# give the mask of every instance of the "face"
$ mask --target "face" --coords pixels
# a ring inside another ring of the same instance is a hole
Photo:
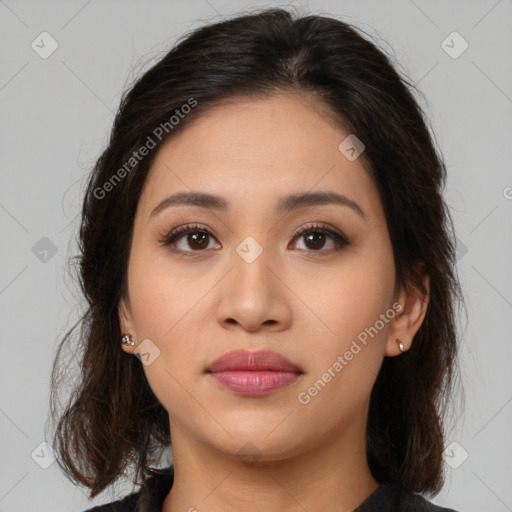
[[[408,347],[424,316],[426,304],[396,287],[393,253],[382,204],[377,190],[359,158],[350,160],[337,146],[350,134],[327,120],[307,97],[282,94],[259,100],[241,100],[213,108],[165,143],[156,156],[138,202],[128,270],[128,297],[120,305],[120,321],[124,333],[131,333],[142,355],[144,371],[152,389],[169,414],[172,442],[195,443],[234,456],[249,443],[263,460],[278,460],[317,449],[321,443],[363,439],[370,393],[384,357],[400,355],[397,337]],[[218,357],[236,349],[273,351],[291,361],[300,371],[288,384],[257,396],[227,388],[206,371]],[[215,195],[219,200],[198,204],[164,201],[172,195],[193,193]],[[308,199],[283,201],[288,195],[338,194],[338,201]]]

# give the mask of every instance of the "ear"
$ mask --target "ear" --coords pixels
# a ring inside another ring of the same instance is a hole
[[[422,261],[413,266],[420,278],[427,293],[423,294],[418,285],[409,280],[406,287],[398,290],[395,296],[395,302],[399,303],[401,307],[397,313],[390,326],[385,352],[385,356],[391,357],[400,355],[399,341],[403,343],[404,347],[404,352],[411,348],[414,336],[420,328],[425,317],[428,305],[430,292],[430,281],[429,276],[425,271],[425,266]]]
[[[136,343],[136,332],[130,305],[128,299],[122,298],[119,303],[118,312],[119,322],[122,336],[130,334]],[[136,347],[136,344],[132,346],[126,346],[121,344],[122,349],[129,354],[133,354]]]

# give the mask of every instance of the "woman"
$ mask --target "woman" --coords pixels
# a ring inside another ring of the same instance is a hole
[[[53,371],[52,409],[58,421],[54,441],[60,465],[73,481],[88,487],[93,498],[125,474],[143,486],[122,500],[90,510],[157,511],[229,510],[448,511],[429,502],[421,493],[434,495],[443,487],[443,419],[455,381],[457,346],[455,301],[463,302],[455,269],[453,226],[442,193],[446,171],[410,86],[380,50],[346,23],[323,16],[296,17],[281,9],[270,9],[203,27],[191,33],[139,79],[123,98],[108,145],[92,172],[84,201],[80,237],[80,281],[89,307],[81,321],[82,377],[64,412],[57,413],[60,349]],[[161,467],[162,450],[171,445],[173,459],[170,467]]]

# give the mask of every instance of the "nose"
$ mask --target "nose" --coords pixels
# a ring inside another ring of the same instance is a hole
[[[292,316],[290,305],[290,300],[293,296],[290,290],[277,275],[281,273],[278,268],[272,268],[264,250],[255,261],[247,262],[234,251],[232,259],[233,268],[226,277],[221,287],[221,296],[217,311],[217,320],[222,327],[229,330],[240,329],[250,332],[256,332],[262,330],[277,332],[288,328],[291,322]],[[274,260],[273,267],[277,265]]]

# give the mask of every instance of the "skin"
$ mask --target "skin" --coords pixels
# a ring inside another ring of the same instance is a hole
[[[169,414],[175,473],[174,485],[164,503],[163,512],[195,510],[222,511],[286,511],[323,510],[352,511],[379,486],[367,466],[365,438],[370,393],[384,357],[400,356],[397,338],[409,349],[426,313],[428,299],[413,288],[396,288],[392,248],[380,197],[360,158],[350,162],[337,147],[350,134],[329,120],[310,98],[283,92],[264,99],[241,99],[213,108],[164,143],[155,158],[138,202],[128,271],[128,296],[120,303],[119,316],[123,333],[131,333],[136,346],[121,348],[132,355],[142,341],[148,339],[161,352],[144,370],[151,388]],[[204,373],[209,364],[228,351],[242,348],[275,350],[303,369],[304,375],[295,383],[263,397],[244,397],[218,386]],[[402,311],[394,316],[306,406],[298,401],[298,393],[305,391],[348,349],[359,334],[372,325],[398,301]],[[309,206],[284,214],[275,214],[277,199],[290,193],[335,191],[355,201],[364,212],[365,218],[349,207],[331,204]],[[171,193],[202,191],[222,196],[231,205],[227,212],[193,206],[170,206],[151,217],[152,210]],[[337,251],[330,235],[314,247],[307,235],[293,236],[298,228],[320,222],[345,235],[350,244]],[[174,242],[177,252],[159,242],[171,229],[194,222],[213,233],[202,245],[186,234]],[[248,235],[255,239],[264,252],[249,264],[235,250]],[[237,452],[248,443],[258,459],[248,464]],[[426,274],[423,283],[430,289]]]

